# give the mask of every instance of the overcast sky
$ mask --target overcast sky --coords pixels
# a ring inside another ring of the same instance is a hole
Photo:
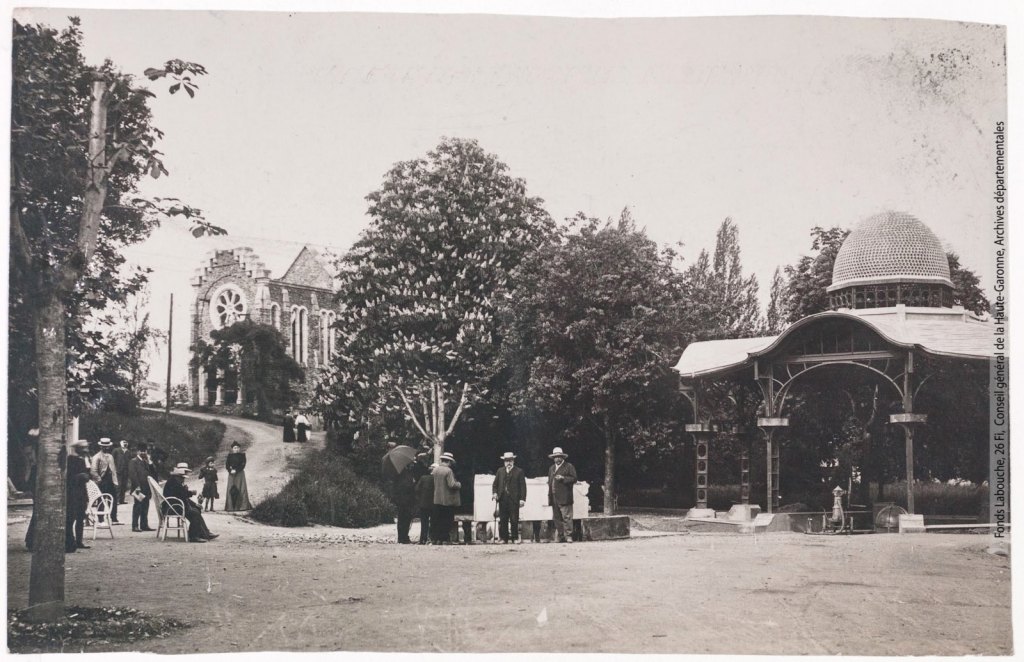
[[[599,217],[615,216],[627,204],[652,238],[664,243],[683,242],[687,262],[713,244],[715,229],[729,215],[739,224],[744,267],[756,274],[765,292],[775,266],[793,263],[808,250],[813,225],[851,227],[869,215],[888,209],[908,211],[924,221],[990,287],[995,273],[990,256],[995,122],[1006,119],[1005,32],[1001,27],[929,20],[808,18],[571,19],[485,16],[104,11],[79,11],[89,61],[110,58],[126,72],[138,72],[172,58],[197,61],[209,70],[195,99],[161,92],[153,104],[171,177],[145,184],[145,194],[176,196],[204,210],[208,219],[231,233],[220,246],[275,242],[282,253],[310,242],[345,250],[367,224],[365,195],[376,188],[391,163],[424,155],[443,135],[473,138],[504,160],[558,220],[579,211]],[[151,289],[155,323],[166,328],[168,294],[176,293],[174,382],[186,379],[190,276],[214,242],[194,239],[171,224],[131,251],[131,259],[155,269]],[[68,10],[19,11],[19,19],[64,26]]]

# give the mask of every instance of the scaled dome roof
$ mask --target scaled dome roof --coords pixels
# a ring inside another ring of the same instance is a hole
[[[952,287],[947,256],[938,238],[923,222],[906,213],[889,211],[870,217],[859,224],[847,237],[839,250],[834,264],[832,284],[826,289],[830,292],[853,285],[877,283],[936,283]]]

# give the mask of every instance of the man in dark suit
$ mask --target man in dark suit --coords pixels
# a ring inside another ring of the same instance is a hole
[[[128,465],[131,458],[127,440],[121,440],[118,447],[113,450],[112,454],[114,458],[115,466],[118,482],[118,494],[114,495],[117,503],[126,504],[127,488],[127,479]]]
[[[67,456],[66,473],[66,552],[71,553],[79,549],[89,549],[84,543],[84,528],[88,503],[88,492],[86,484],[91,478],[89,466],[83,456],[88,451],[88,440],[80,439],[71,444],[71,453]]]
[[[568,455],[557,446],[549,456],[554,462],[549,471],[548,477],[549,499],[553,512],[553,517],[559,543],[571,543],[573,532],[573,485],[578,481],[574,466],[566,461]]]
[[[187,488],[184,483],[184,479],[191,471],[186,463],[178,463],[171,473],[163,488],[163,497],[168,498],[173,497],[181,500],[184,507],[184,515],[188,522],[188,542],[203,543],[216,538],[220,535],[210,532],[202,515],[202,509],[191,498],[195,495],[195,491]],[[173,506],[166,502],[163,505],[165,515]]]
[[[392,486],[392,499],[395,504],[397,513],[397,538],[399,544],[411,544],[409,533],[416,505],[416,488],[420,477],[425,470],[422,463],[414,460],[407,465],[394,479]]]
[[[497,502],[498,508],[500,537],[504,545],[511,541],[516,544],[521,542],[519,535],[519,509],[525,505],[526,495],[526,479],[524,471],[518,467],[514,466],[515,454],[506,451],[500,458],[503,462],[503,466],[498,469],[492,487],[492,499]]]
[[[127,489],[130,494],[138,490],[144,497],[141,501],[133,498],[132,519],[132,532],[152,531],[148,523],[148,516],[152,494],[148,479],[151,475],[155,477],[155,471],[148,457],[148,446],[144,443],[140,443],[136,449],[136,456],[128,462],[128,482]]]
[[[417,461],[424,468],[420,470],[421,475],[416,484],[416,505],[419,512],[420,526],[419,545],[430,544],[431,518],[433,509],[434,489],[434,484],[431,472],[437,465],[429,463],[429,453],[420,453],[417,457]]]

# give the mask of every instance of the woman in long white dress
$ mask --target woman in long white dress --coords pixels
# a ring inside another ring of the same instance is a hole
[[[295,421],[297,432],[297,440],[300,442],[305,442],[309,440],[309,434],[311,427],[309,419],[306,416],[304,412],[300,412],[300,414],[296,417]]]

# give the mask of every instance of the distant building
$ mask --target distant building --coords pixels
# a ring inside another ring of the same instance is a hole
[[[335,283],[332,275],[334,254],[304,246],[280,277],[275,277],[271,270],[251,248],[237,248],[213,251],[197,270],[192,283],[195,293],[191,316],[191,344],[200,339],[208,342],[212,331],[245,319],[274,326],[284,334],[288,353],[306,368],[307,387],[312,387],[321,369],[328,364],[335,351],[335,333],[330,330],[337,317],[337,309],[334,303]],[[190,371],[189,383],[192,402],[202,406],[218,406],[241,409],[252,402],[252,394],[246,394],[232,370],[222,374],[200,367]]]

